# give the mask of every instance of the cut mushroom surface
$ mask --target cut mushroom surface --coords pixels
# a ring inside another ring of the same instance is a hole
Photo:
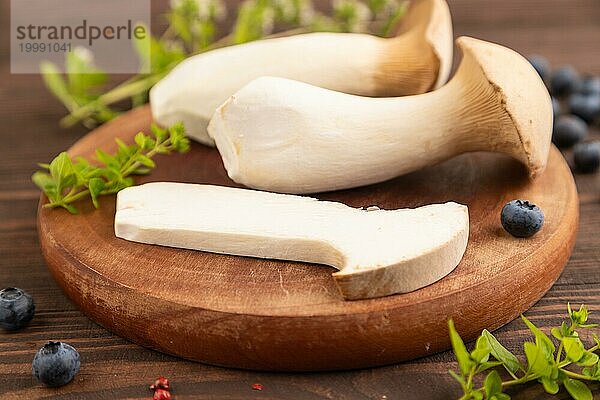
[[[159,124],[168,125],[183,121],[189,136],[207,145],[215,145],[205,129],[216,108],[224,102],[227,98],[253,79],[263,76],[275,76],[298,80],[342,92],[368,96],[397,96],[422,93],[443,85],[447,80],[452,63],[453,43],[451,16],[445,0],[414,0],[411,5],[396,38],[386,39],[364,34],[330,33],[312,33],[257,41],[241,45],[227,47],[194,56],[181,63],[150,91],[150,100],[153,117]]]
[[[328,265],[339,269],[332,276],[345,299],[363,299],[413,291],[433,283],[450,273],[459,263],[466,249],[469,227],[467,207],[456,203],[435,204],[413,209],[385,210],[373,208],[363,209],[352,208],[340,203],[318,200],[313,198],[218,186],[176,183],[152,183],[125,189],[118,193],[115,221],[115,233],[117,237],[136,242],[243,256],[298,261]]]
[[[345,94],[282,78],[265,77],[255,80],[236,93],[216,111],[209,127],[209,133],[215,140],[229,175],[234,181],[253,188],[286,193],[310,193],[350,188],[384,181],[445,160],[462,153],[476,151],[500,152],[512,156],[527,166],[533,178],[545,169],[551,141],[553,114],[550,97],[544,84],[528,61],[516,52],[503,46],[463,36],[456,41],[463,54],[463,59],[453,79],[442,88],[426,94],[394,98],[369,98]]]

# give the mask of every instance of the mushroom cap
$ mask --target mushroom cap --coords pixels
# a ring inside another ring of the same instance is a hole
[[[499,97],[503,108],[510,118],[518,135],[518,147],[509,152],[514,156],[526,164],[533,179],[543,172],[547,163],[551,141],[553,121],[553,112],[551,99],[548,91],[539,75],[528,61],[518,53],[503,46],[469,37],[459,37],[457,43],[465,58],[469,58],[478,65],[482,73]]]
[[[439,63],[438,77],[432,89],[438,89],[446,83],[449,77],[452,68],[454,51],[452,19],[448,5],[445,0],[413,0],[407,13],[396,34],[399,35],[414,29],[421,24],[423,31],[423,36],[432,49]]]

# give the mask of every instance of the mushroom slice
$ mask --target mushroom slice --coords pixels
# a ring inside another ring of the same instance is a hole
[[[328,265],[339,269],[333,277],[343,297],[349,300],[371,298],[413,291],[433,283],[450,273],[459,263],[466,249],[469,227],[467,207],[456,203],[435,204],[413,209],[383,210],[376,208],[356,209],[337,202],[322,201],[312,198],[209,185],[173,183],[152,183],[125,189],[118,193],[115,226],[116,236],[130,241],[218,253],[274,259],[301,261]]]
[[[314,33],[262,40],[215,50],[194,56],[181,63],[150,91],[150,100],[153,117],[159,124],[168,125],[183,121],[189,136],[204,144],[215,146],[205,129],[216,108],[235,92],[254,79],[263,76],[276,76],[297,80],[338,91],[367,96],[397,96],[422,93],[443,85],[447,80],[452,63],[453,49],[453,37],[451,17],[446,0],[414,0],[403,19],[397,37],[387,39],[365,34],[331,33]]]

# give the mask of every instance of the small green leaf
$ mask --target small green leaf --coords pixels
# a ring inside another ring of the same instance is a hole
[[[63,208],[66,209],[69,213],[74,214],[78,214],[78,212],[77,208],[70,204],[64,203],[59,203],[55,205]]]
[[[502,362],[498,361],[488,361],[486,362],[482,362],[477,368],[475,372],[477,374],[485,371],[491,368],[494,368],[498,366],[502,366],[503,364]]]
[[[558,393],[559,389],[559,385],[556,381],[546,377],[543,377],[539,380],[542,384],[545,391],[550,394],[554,394]]]
[[[101,194],[105,187],[105,184],[103,180],[99,178],[93,178],[91,179],[90,179],[88,188],[90,192],[90,196],[91,196],[94,207],[97,208],[99,207],[98,198]]]
[[[498,393],[502,393],[502,381],[497,371],[493,370],[486,377],[484,383],[486,398],[490,398]]]
[[[571,361],[575,362],[579,361],[582,357],[584,353],[585,349],[583,344],[578,337],[570,336],[566,336],[568,337],[563,337],[562,341],[564,346],[565,352],[567,356]]]
[[[596,346],[600,347],[600,337],[594,333],[592,333],[592,336],[595,342],[596,342]]]
[[[534,335],[536,339],[536,344],[549,353],[553,354],[555,350],[554,344],[551,339],[532,323],[523,315],[521,317],[524,322],[530,330]]]
[[[139,154],[137,157],[137,161],[147,168],[155,168],[156,165],[154,161],[145,155]]]
[[[463,377],[462,377],[455,372],[451,370],[448,370],[448,372],[461,386],[466,384],[466,383]]]
[[[177,123],[169,128],[169,134],[171,143],[175,151],[182,153],[184,153],[188,151],[190,147],[190,143],[189,139],[185,136],[185,129],[182,123]]]
[[[74,170],[73,169],[74,172],[62,178],[60,181],[61,188],[70,188],[77,184],[78,180],[77,174],[76,174]]]
[[[49,170],[52,177],[56,180],[61,179],[73,173],[73,168],[71,160],[66,152],[61,152],[58,156],[53,159],[49,166]]]
[[[151,171],[151,169],[146,167],[140,167],[133,171],[132,174],[137,175],[146,175],[150,173]]]
[[[590,390],[583,382],[568,378],[562,382],[566,389],[571,396],[575,400],[593,400],[593,396]]]
[[[567,323],[563,321],[561,324],[561,326],[560,331],[562,336],[569,336],[572,334],[572,330],[568,324],[567,326]]]
[[[72,186],[77,180],[74,168],[71,160],[66,152],[61,152],[58,156],[53,159],[49,167],[50,174],[56,183],[56,189],[59,195],[61,195],[64,189]]]
[[[44,192],[51,188],[56,188],[56,183],[52,177],[48,173],[37,171],[32,176],[32,180],[34,184]]]
[[[542,377],[551,377],[553,370],[552,366],[547,360],[542,349],[537,345],[531,342],[524,342],[524,349],[528,364],[528,370]]]
[[[45,61],[40,64],[40,69],[42,76],[45,85],[52,94],[64,104],[66,108],[70,110],[75,106],[75,102],[67,87],[66,83],[62,76],[60,71],[56,65],[50,62]]]
[[[569,303],[568,304],[568,309],[570,317],[571,320],[573,324],[576,324],[580,326],[585,324],[587,321],[589,314],[588,310],[586,306],[582,304],[579,309],[578,311],[572,311],[572,310]]]
[[[477,390],[475,390],[471,392],[471,398],[474,400],[483,400],[483,393]]]
[[[490,347],[486,337],[482,335],[477,339],[475,349],[471,352],[471,356],[472,360],[479,364],[483,362],[487,362],[489,358],[490,352]]]
[[[117,143],[119,150],[120,150],[126,154],[130,153],[129,152],[129,148],[120,138],[116,138],[115,141]]]
[[[169,137],[169,133],[164,129],[153,123],[151,126],[151,130],[152,134],[156,137],[158,142],[163,142]]]
[[[600,357],[596,354],[585,350],[582,356],[577,362],[578,365],[585,367],[589,367],[594,365],[598,363]]]
[[[563,336],[559,328],[554,327],[554,328],[551,329],[551,332],[552,336],[559,340],[560,340],[564,337]]]
[[[463,375],[468,375],[471,369],[474,365],[466,348],[463,341],[458,333],[455,328],[454,323],[451,318],[448,323],[449,332],[453,350],[458,362],[461,371]]]
[[[93,54],[89,49],[82,47],[76,47],[73,51],[66,53],[65,64],[67,75],[69,92],[82,99],[88,99],[93,100],[96,96],[99,87],[105,83],[107,79],[106,73],[94,65]]]
[[[140,132],[136,134],[134,138],[135,143],[141,148],[144,149],[146,149],[147,140],[145,139],[147,138],[145,134],[142,132]]]
[[[488,330],[484,330],[482,334],[487,340],[490,347],[491,354],[494,358],[503,363],[504,367],[511,373],[514,375],[519,369],[523,369],[517,357],[504,347]]]
[[[115,158],[102,150],[101,149],[97,149],[95,153],[98,160],[107,166],[114,165],[115,163]]]
[[[148,73],[153,72],[151,69],[151,35],[147,34],[140,40],[136,35],[133,40],[133,45],[136,52],[140,61],[140,71],[144,73]],[[150,32],[147,26],[142,23],[137,22],[136,27],[141,26],[146,32]]]

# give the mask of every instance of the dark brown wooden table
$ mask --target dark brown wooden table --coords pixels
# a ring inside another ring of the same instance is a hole
[[[453,355],[448,352],[398,365],[359,371],[305,374],[260,373],[218,368],[180,360],[130,343],[93,323],[75,308],[52,281],[40,252],[36,229],[36,208],[39,194],[29,179],[38,162],[47,161],[87,132],[82,128],[63,130],[56,123],[64,113],[63,107],[46,92],[38,75],[10,75],[8,46],[9,0],[0,1],[0,286],[22,287],[34,296],[37,306],[36,316],[28,328],[18,333],[0,333],[0,399],[96,399],[149,398],[147,387],[156,376],[163,375],[172,378],[173,394],[176,399],[447,399],[458,398],[459,388],[446,371],[456,367]],[[507,45],[525,54],[536,53],[545,55],[556,65],[571,63],[583,72],[600,74],[600,1],[594,0],[450,0],[457,35],[466,34]],[[587,304],[593,312],[591,319],[600,320],[600,175],[576,175],[581,204],[581,222],[575,251],[562,276],[552,288],[526,315],[542,328],[558,325],[565,316],[566,302]],[[82,369],[74,382],[63,388],[52,390],[41,387],[31,375],[31,361],[36,350],[49,339],[66,341],[77,347],[83,359]],[[521,343],[531,337],[518,319],[499,330],[496,335],[511,350],[521,354]],[[549,399],[538,386],[531,384],[509,392],[516,399]],[[252,391],[252,383],[262,383],[263,391]],[[600,384],[592,387],[596,396],[600,399]],[[564,390],[555,398],[568,398]]]

